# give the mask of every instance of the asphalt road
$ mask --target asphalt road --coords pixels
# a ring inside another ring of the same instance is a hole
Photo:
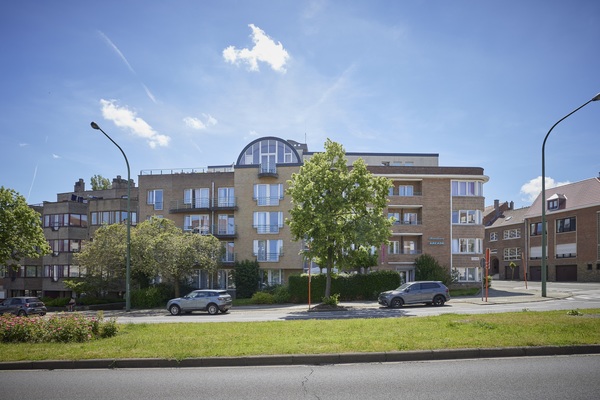
[[[512,281],[495,281],[487,296],[456,297],[441,307],[418,305],[405,306],[399,309],[391,309],[380,307],[375,301],[340,303],[348,308],[343,311],[309,311],[308,305],[283,305],[235,307],[228,313],[211,316],[203,312],[196,312],[187,315],[171,316],[166,309],[119,311],[104,311],[105,317],[115,317],[119,323],[129,323],[218,322],[246,322],[315,319],[382,318],[394,318],[406,316],[428,316],[446,313],[469,314],[507,312],[517,312],[525,310],[540,311],[600,308],[600,283],[547,283],[547,297],[541,297],[541,286],[539,282],[528,283]],[[92,316],[96,312],[87,312]]]
[[[336,365],[202,368],[63,370],[0,371],[0,394],[3,400],[24,399],[124,399],[137,400],[202,398],[215,400],[224,399],[329,399],[333,400],[370,399],[484,399],[488,400],[505,399],[585,400],[597,398],[600,391],[598,376],[600,355],[452,360],[392,363],[340,364]]]

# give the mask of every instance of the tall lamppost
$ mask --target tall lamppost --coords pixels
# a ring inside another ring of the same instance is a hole
[[[546,203],[545,180],[545,145],[549,135],[558,124],[591,102],[600,100],[600,92],[597,95],[556,122],[549,130],[544,139],[542,146],[542,219],[542,250],[541,273],[541,281],[542,297],[546,297],[546,285],[547,279],[546,262],[547,244],[546,221]]]
[[[126,311],[129,312],[131,308],[130,285],[130,270],[131,248],[131,240],[130,236],[131,224],[131,211],[130,207],[131,189],[130,168],[128,160],[126,155],[122,148],[105,132],[95,122],[91,122],[91,127],[96,130],[100,130],[121,152],[124,156],[127,167],[127,220],[126,227],[127,225],[126,248],[126,294],[125,292],[126,300]]]

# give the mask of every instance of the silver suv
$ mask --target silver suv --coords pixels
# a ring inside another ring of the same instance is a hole
[[[189,313],[193,311],[208,311],[209,314],[214,315],[220,311],[225,314],[232,306],[232,297],[228,294],[226,290],[217,290],[205,289],[203,290],[195,290],[182,297],[169,300],[167,304],[167,310],[173,315],[179,315],[182,313]]]
[[[408,282],[393,290],[380,293],[378,299],[378,303],[384,306],[394,308],[402,307],[405,304],[410,304],[423,303],[436,306],[441,306],[450,299],[449,289],[441,282],[437,281],[420,281],[416,282]]]

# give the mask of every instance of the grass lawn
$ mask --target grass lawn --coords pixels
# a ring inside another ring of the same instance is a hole
[[[539,312],[525,311],[514,313],[465,315],[447,314],[439,316],[412,318],[284,321],[240,323],[195,323],[129,324],[119,325],[119,332],[115,337],[84,343],[60,343],[28,344],[0,343],[0,361],[43,360],[66,360],[112,358],[158,358],[182,360],[186,358],[289,354],[314,354],[360,352],[381,352],[465,348],[493,348],[498,347],[600,344],[600,309],[591,309],[574,313],[563,311]]]

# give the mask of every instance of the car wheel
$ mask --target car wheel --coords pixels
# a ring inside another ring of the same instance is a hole
[[[399,308],[403,306],[404,302],[402,298],[393,298],[391,302],[391,308]]]
[[[41,315],[39,316],[42,316],[47,315],[45,314],[47,313],[43,312],[39,314]]]
[[[212,304],[212,303],[208,305],[207,310],[210,315],[216,315],[219,311],[219,309],[216,304]]]
[[[171,305],[169,309],[169,311],[172,315],[176,316],[181,314],[181,308],[177,305]]]
[[[17,316],[25,316],[27,315],[25,311],[23,310],[19,310],[17,314]]]
[[[436,306],[443,306],[445,302],[445,298],[442,295],[438,295],[434,297],[433,301],[433,305]]]

